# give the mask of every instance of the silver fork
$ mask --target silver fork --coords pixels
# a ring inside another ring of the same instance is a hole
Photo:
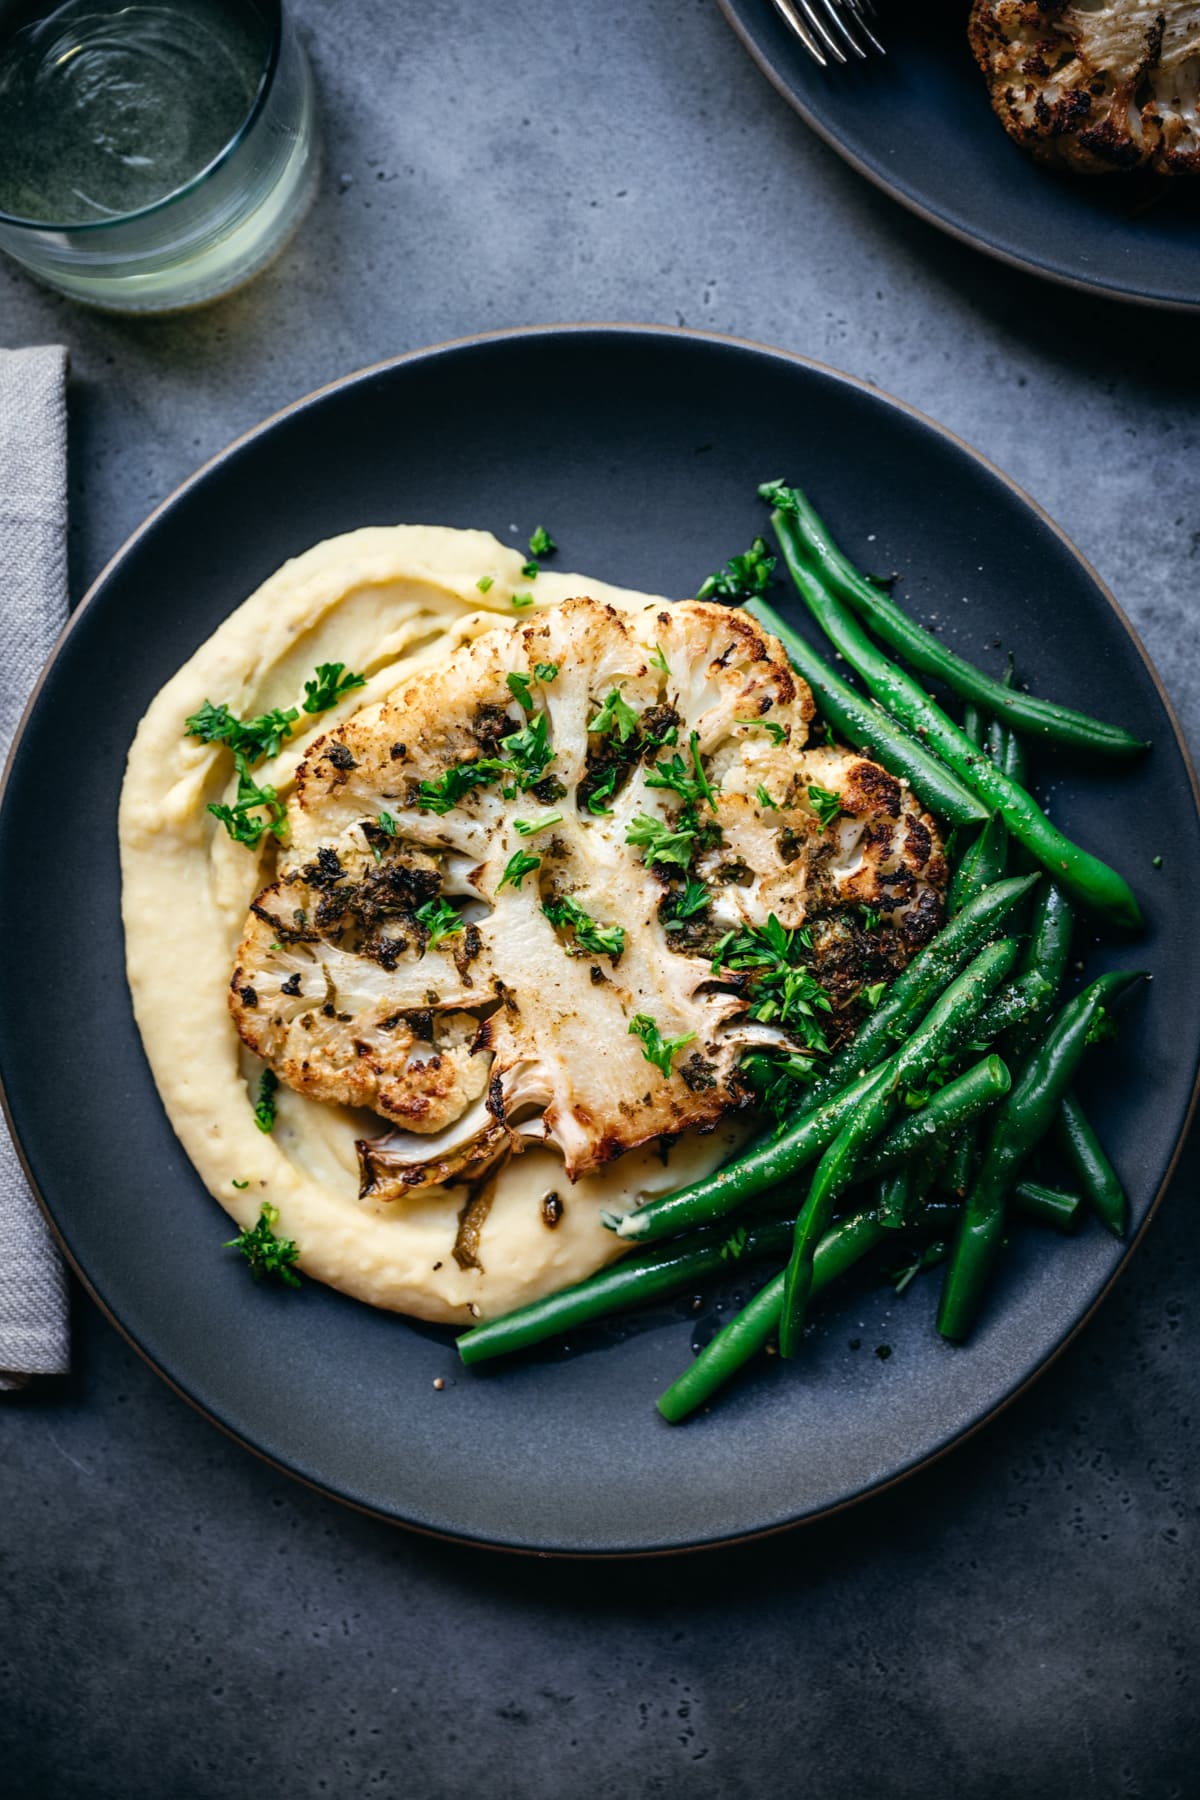
[[[843,66],[848,60],[847,51],[864,60],[872,50],[881,55],[886,53],[867,20],[876,11],[872,0],[772,0],[777,11],[790,29],[817,63],[826,68],[830,59]]]

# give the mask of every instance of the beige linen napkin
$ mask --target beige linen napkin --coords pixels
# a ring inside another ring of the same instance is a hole
[[[0,672],[0,762],[6,758],[22,709],[66,618],[66,351],[60,347],[0,351]],[[69,1364],[67,1288],[64,1270],[44,1221],[30,1193],[4,1123],[0,1119],[0,1390],[22,1387],[31,1375],[63,1373]]]

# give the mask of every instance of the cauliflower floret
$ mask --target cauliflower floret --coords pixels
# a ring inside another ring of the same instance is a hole
[[[1200,3],[1196,0],[975,0],[970,19],[971,45],[990,83],[993,105],[1012,136],[1047,161],[1089,174],[1146,167],[1165,174],[1200,174]]]
[[[747,979],[712,958],[729,926],[799,928],[811,914],[868,902],[917,943],[937,924],[945,871],[934,829],[901,785],[874,764],[843,751],[804,749],[813,701],[776,642],[739,611],[693,601],[627,613],[582,598],[473,638],[435,669],[315,742],[299,772],[276,879],[255,900],[238,952],[229,1001],[242,1038],[290,1085],[318,1099],[371,1109],[400,1130],[360,1147],[364,1191],[385,1200],[415,1188],[473,1176],[531,1140],[555,1147],[572,1181],[636,1146],[716,1124],[751,1098],[739,1069],[746,1047],[789,1042],[787,1026],[752,1008]]]

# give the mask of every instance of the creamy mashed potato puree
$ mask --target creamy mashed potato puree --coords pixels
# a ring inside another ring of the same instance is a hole
[[[236,785],[228,749],[186,736],[185,723],[205,699],[227,703],[239,718],[302,704],[305,679],[324,661],[367,675],[367,683],[317,718],[302,712],[280,754],[254,767],[254,780],[287,800],[309,745],[356,713],[443,663],[458,644],[584,593],[624,611],[666,601],[544,568],[533,583],[521,573],[524,555],[483,532],[416,526],[363,529],[322,543],[286,564],[226,620],[153,700],[132,745],[119,810],[128,979],[145,1050],[170,1121],[209,1191],[241,1227],[253,1226],[265,1201],[278,1208],[277,1234],[297,1241],[302,1272],[380,1307],[458,1325],[493,1316],[586,1276],[621,1252],[624,1244],[600,1224],[599,1211],[673,1189],[721,1164],[746,1128],[725,1122],[711,1136],[686,1136],[664,1158],[657,1147],[631,1152],[607,1168],[568,1184],[558,1157],[535,1147],[511,1158],[495,1177],[473,1241],[475,1266],[462,1267],[454,1253],[471,1190],[461,1185],[418,1191],[388,1202],[360,1198],[356,1141],[386,1129],[376,1115],[323,1104],[280,1086],[276,1127],[268,1136],[254,1125],[254,1101],[263,1065],[242,1047],[227,1004],[231,970],[250,903],[271,878],[276,842],[268,833],[254,852],[229,837],[206,805],[231,799]],[[514,613],[513,594],[533,592],[534,608]]]

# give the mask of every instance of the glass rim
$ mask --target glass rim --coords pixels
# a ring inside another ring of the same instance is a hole
[[[35,219],[8,213],[0,207],[0,227],[14,227],[22,231],[72,235],[110,230],[157,214],[199,189],[231,158],[244,141],[261,114],[274,81],[280,59],[283,25],[283,0],[244,0],[247,5],[265,18],[270,38],[258,86],[243,118],[228,140],[210,161],[184,183],[158,199],[134,210],[103,218],[83,220],[75,223]]]

